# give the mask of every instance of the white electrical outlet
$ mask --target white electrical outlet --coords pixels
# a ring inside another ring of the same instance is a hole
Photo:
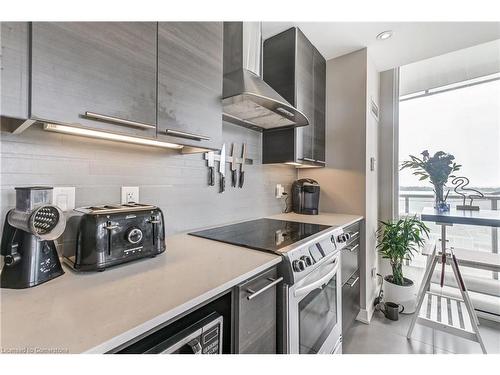
[[[276,198],[282,198],[284,192],[284,188],[281,184],[277,184],[275,190],[275,194]]]
[[[377,275],[377,269],[378,268],[374,267],[371,269],[371,274],[372,278],[375,278]]]
[[[63,211],[72,211],[75,207],[75,187],[54,187],[52,191],[52,203],[58,207]]]
[[[122,186],[121,189],[121,204],[132,203],[132,202],[139,203],[139,187],[135,186]]]

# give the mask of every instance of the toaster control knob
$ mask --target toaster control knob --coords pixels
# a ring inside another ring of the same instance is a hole
[[[312,264],[312,260],[310,256],[304,256],[306,255],[300,257],[300,258],[304,263],[306,267],[311,266]]]
[[[130,243],[135,244],[139,243],[142,240],[143,236],[143,232],[138,228],[133,228],[129,230],[127,234],[127,239]]]
[[[292,267],[295,272],[300,272],[305,270],[305,264],[303,260],[294,260],[292,263]]]

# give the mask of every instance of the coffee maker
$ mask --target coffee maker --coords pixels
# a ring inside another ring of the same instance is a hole
[[[318,206],[319,208],[320,187],[317,181],[310,179],[299,179],[292,184],[292,211],[299,214],[317,215],[319,212]]]
[[[34,186],[36,187],[16,187],[16,208],[9,211],[6,215],[0,247],[0,252],[4,257],[4,264],[1,275],[0,284],[2,288],[20,289],[33,287],[64,274],[59,259],[54,240],[58,238],[64,231],[66,223],[63,213],[60,209],[52,204],[52,187]]]

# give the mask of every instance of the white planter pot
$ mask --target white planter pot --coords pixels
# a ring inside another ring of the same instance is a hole
[[[384,302],[393,302],[404,306],[403,314],[410,314],[415,312],[416,308],[416,303],[417,295],[418,291],[415,283],[409,279],[404,279],[412,283],[409,285],[402,286],[394,284],[386,280],[386,275],[383,282],[383,298]]]

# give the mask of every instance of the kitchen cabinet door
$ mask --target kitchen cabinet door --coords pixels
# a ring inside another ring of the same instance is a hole
[[[263,290],[277,279],[277,269],[273,268],[237,287],[236,331],[235,346],[236,353],[247,354],[275,354],[277,349],[277,285]]]
[[[360,223],[356,222],[343,230],[351,235],[351,239],[347,242],[345,247],[341,250],[341,265],[342,285],[358,270],[359,266],[360,240]]]
[[[358,271],[352,275],[342,287],[342,334],[345,338],[349,334],[349,330],[353,325],[360,310],[360,285],[359,278],[360,274],[358,269]]]
[[[313,150],[314,134],[315,129],[314,86],[313,46],[301,31],[297,28],[296,47],[295,82],[296,96],[296,108],[305,114],[309,121],[309,125],[304,127],[300,127],[296,129],[297,155],[297,159],[302,159],[306,161],[314,160]]]
[[[263,135],[263,163],[281,163],[293,161],[312,166],[324,166],[325,156],[325,123],[326,89],[326,61],[303,33],[297,28],[291,28],[264,41],[263,70],[263,79],[274,89],[299,110],[305,114],[309,121],[309,126],[295,128],[292,133],[289,129],[265,131]],[[282,148],[278,153],[276,147]],[[277,146],[277,142],[283,142]]]
[[[29,48],[29,22],[1,22],[1,37],[1,84],[0,97],[1,103],[0,107],[2,116],[4,116],[21,119],[27,119],[29,115],[28,112],[28,93],[29,77],[28,70]]]
[[[32,26],[32,117],[67,123],[75,123],[101,130],[110,130],[144,136],[156,136],[156,56],[157,24],[152,22],[35,22]],[[85,116],[86,111],[113,117],[105,121],[89,118]],[[125,125],[120,119],[130,122]]]
[[[220,147],[222,136],[222,107],[221,103],[223,74],[223,22],[160,22],[158,28],[158,136],[169,141],[201,147]]]
[[[326,61],[316,48],[313,49],[313,68],[314,90],[314,119],[313,152],[313,159],[319,162],[325,162],[326,158],[325,153],[325,148],[326,136],[325,132],[326,94]]]

